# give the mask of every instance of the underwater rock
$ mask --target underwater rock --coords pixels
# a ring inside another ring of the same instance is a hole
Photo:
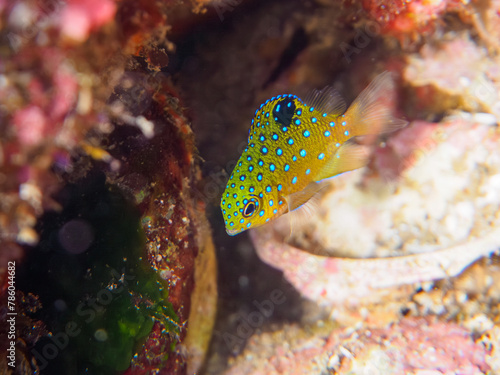
[[[419,0],[410,2],[402,0],[383,1],[377,0],[362,0],[363,7],[368,14],[379,26],[383,34],[388,34],[396,37],[402,40],[406,37],[410,37],[414,38],[431,34],[439,24],[439,20],[445,13],[463,11],[465,7],[462,2],[455,0],[448,0],[431,2]]]
[[[442,113],[450,109],[458,109],[469,112],[484,112],[492,114],[498,122],[500,118],[500,78],[499,59],[485,48],[473,42],[468,33],[451,33],[446,35],[434,45],[428,44],[423,46],[418,54],[413,54],[408,57],[408,64],[405,69],[404,74],[406,81],[415,88],[416,96],[416,110],[423,110],[433,113]]]
[[[227,375],[274,374],[322,374],[326,373],[347,374],[401,375],[406,374],[454,374],[458,373],[471,374],[481,374],[491,369],[487,362],[487,350],[479,343],[475,343],[468,332],[456,324],[421,318],[405,318],[389,327],[362,327],[342,329],[323,323],[302,328],[295,325],[286,325],[280,330],[270,333],[262,333],[251,338],[244,353],[234,360],[232,366],[223,374]]]
[[[38,238],[33,228],[37,218],[47,209],[57,209],[57,203],[50,198],[61,186],[52,169],[62,173],[71,173],[73,169],[71,157],[84,151],[99,161],[107,158],[106,154],[94,146],[111,131],[110,120],[114,111],[107,106],[108,99],[115,86],[119,84],[131,56],[142,57],[157,71],[169,61],[166,51],[171,52],[174,46],[166,37],[165,33],[176,21],[187,22],[176,15],[190,13],[194,9],[199,13],[208,2],[194,0],[186,5],[125,1],[37,1],[16,1],[0,3],[0,38],[2,45],[0,52],[0,139],[0,199],[3,203],[0,208],[0,238],[8,243],[10,248],[18,247],[11,257],[18,259],[22,251],[18,244],[36,245]],[[166,24],[167,11],[173,14]]]
[[[200,176],[195,157],[194,136],[181,110],[172,96],[166,93],[173,91],[168,79],[159,74],[150,83],[144,85],[144,98],[150,97],[142,102],[142,112],[148,117],[141,121],[152,123],[152,136],[142,128],[123,126],[118,126],[116,132],[110,135],[108,151],[112,157],[120,162],[122,172],[111,179],[136,202],[142,213],[142,225],[146,238],[146,246],[149,262],[163,280],[168,291],[168,297],[178,317],[179,337],[173,340],[163,333],[164,328],[155,328],[151,336],[145,342],[143,351],[134,359],[129,373],[145,370],[168,374],[195,373],[202,364],[208,345],[215,317],[217,294],[215,252],[209,228],[203,213],[205,207],[202,197],[195,195],[197,182]],[[158,349],[177,346],[166,362],[162,359],[166,353]],[[131,96],[129,92],[119,91],[114,100],[121,101]],[[143,74],[135,71],[135,78]],[[135,85],[129,90],[138,90]]]
[[[0,245],[0,299],[6,298],[6,263],[16,261],[20,292],[40,298],[38,312],[19,302],[17,309],[41,326],[39,335],[32,339],[21,324],[17,333],[17,348],[23,353],[25,374],[50,368],[67,373],[87,364],[97,373],[154,371],[158,373],[181,374],[196,372],[202,364],[209,342],[216,309],[216,267],[211,234],[205,218],[203,197],[192,195],[192,189],[200,179],[192,131],[179,105],[178,93],[162,72],[174,47],[165,34],[176,21],[185,22],[179,15],[200,12],[208,2],[194,0],[186,4],[121,1],[72,1],[67,2],[29,1],[0,2],[1,41],[0,58]],[[76,338],[61,346],[49,363],[45,352],[65,331],[61,324],[70,321],[81,325]],[[98,295],[95,312],[99,318],[84,320],[77,306],[90,303]],[[123,295],[108,294],[118,290],[128,289]]]

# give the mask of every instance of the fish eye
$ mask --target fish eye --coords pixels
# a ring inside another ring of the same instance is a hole
[[[245,206],[243,212],[243,216],[247,218],[248,217],[252,216],[255,211],[255,204],[252,202],[248,202]]]

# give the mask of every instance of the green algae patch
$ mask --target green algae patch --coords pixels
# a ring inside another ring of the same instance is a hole
[[[43,307],[35,316],[44,323],[51,334],[39,340],[32,352],[42,373],[68,373],[117,374],[128,368],[134,355],[140,350],[157,322],[163,327],[161,334],[170,336],[176,343],[179,336],[178,318],[169,300],[167,287],[147,261],[145,249],[145,238],[141,225],[139,212],[118,192],[104,183],[98,174],[83,184],[68,185],[63,194],[66,200],[63,212],[46,214],[40,222],[41,242],[32,253],[21,272],[25,275],[22,291],[39,295]],[[79,241],[71,243],[63,238],[65,227],[71,229],[73,239],[76,232],[80,234]],[[168,359],[168,352],[164,359]]]

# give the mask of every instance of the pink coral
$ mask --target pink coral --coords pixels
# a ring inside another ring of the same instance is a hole
[[[75,103],[78,91],[78,83],[74,75],[62,69],[60,69],[55,72],[53,79],[55,94],[51,104],[50,115],[53,120],[59,121],[71,110]]]
[[[43,138],[47,124],[47,120],[45,114],[38,106],[32,105],[29,106],[17,111],[14,116],[13,122],[16,129],[18,138],[21,143],[30,146],[40,143]]]
[[[68,2],[67,6],[63,10],[61,15],[60,26],[62,35],[67,38],[76,42],[83,42],[88,38],[90,31],[99,27],[111,21],[115,14],[116,10],[116,4],[110,0],[73,0]]]

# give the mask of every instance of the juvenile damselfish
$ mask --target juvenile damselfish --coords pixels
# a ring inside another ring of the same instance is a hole
[[[247,145],[230,177],[221,199],[221,207],[225,222],[226,231],[230,235],[234,235],[250,228],[255,228],[299,207],[309,200],[320,188],[319,181],[366,165],[368,158],[367,146],[356,142],[356,137],[393,131],[405,126],[407,122],[393,117],[391,109],[395,92],[393,80],[390,72],[384,72],[375,78],[345,112],[346,105],[338,92],[328,87],[322,90],[315,90],[303,100],[294,95],[280,95],[265,101],[255,113],[249,133]]]

